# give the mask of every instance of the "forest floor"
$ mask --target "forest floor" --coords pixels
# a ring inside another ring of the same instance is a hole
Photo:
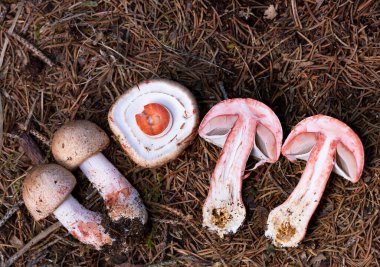
[[[139,167],[128,158],[114,139],[104,153],[140,192],[148,209],[150,218],[149,229],[143,241],[131,248],[126,263],[153,266],[380,266],[380,2],[375,0],[358,1],[288,0],[284,1],[216,0],[48,1],[5,1],[0,2],[0,152],[0,221],[13,207],[16,212],[2,223],[0,230],[0,261],[4,262],[19,253],[14,266],[103,266],[109,262],[109,255],[82,244],[57,225],[54,215],[36,223],[22,203],[21,191],[23,179],[33,163],[19,145],[21,127],[33,137],[44,154],[44,162],[54,162],[48,145],[53,133],[66,122],[75,119],[86,119],[96,122],[112,137],[107,121],[108,110],[118,96],[134,85],[146,79],[163,78],[174,80],[188,87],[197,99],[202,117],[214,105],[223,99],[223,87],[229,98],[248,97],[262,101],[274,110],[282,124],[285,138],[293,127],[302,119],[315,114],[326,114],[345,122],[360,136],[365,149],[365,166],[361,180],[356,185],[332,173],[322,199],[310,222],[304,241],[296,248],[275,248],[264,235],[268,212],[285,201],[298,182],[305,164],[299,161],[291,163],[283,157],[276,163],[259,167],[243,182],[243,198],[247,211],[246,221],[234,236],[222,239],[202,227],[202,206],[208,192],[208,183],[221,150],[197,137],[181,156],[160,168],[146,169]],[[104,211],[104,202],[78,169],[74,173],[79,183],[72,194],[85,206],[97,211]],[[27,250],[21,251],[29,241],[53,225],[53,230]],[[268,17],[263,14],[272,3],[276,12]],[[247,167],[252,166],[256,159],[250,158]]]

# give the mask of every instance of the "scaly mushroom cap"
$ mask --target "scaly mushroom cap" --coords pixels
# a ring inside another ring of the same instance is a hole
[[[111,129],[121,144],[123,149],[131,158],[136,163],[141,166],[151,168],[162,165],[175,158],[189,145],[196,135],[196,129],[199,118],[197,105],[193,96],[186,88],[175,82],[167,80],[148,80],[130,89],[125,93],[114,103],[109,112],[108,117],[109,124]]]
[[[64,125],[58,130],[55,133],[52,140],[52,153],[57,162],[70,170],[77,168],[80,164],[88,158],[105,149],[109,144],[109,138],[103,130],[95,124],[89,121],[83,120],[79,120],[70,122]]]
[[[75,177],[66,169],[56,164],[42,164],[31,169],[25,178],[22,191],[25,204],[27,208],[35,220],[37,221],[45,218],[55,211],[61,204],[71,193],[76,183]]]
[[[334,118],[323,115],[317,115],[307,118],[298,123],[288,136],[283,146],[282,151],[283,155],[292,161],[299,159],[307,161],[312,149],[318,141],[318,135],[323,135],[327,138],[335,140],[337,145],[333,172],[355,183],[359,180],[364,166],[364,149],[361,140],[351,128],[344,123]]]

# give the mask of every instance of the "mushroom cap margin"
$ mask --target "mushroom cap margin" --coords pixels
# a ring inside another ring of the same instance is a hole
[[[317,133],[322,134],[341,143],[344,147],[350,151],[354,157],[357,166],[356,175],[349,180],[354,183],[355,183],[359,180],[364,168],[364,147],[358,135],[345,123],[333,117],[321,114],[308,117],[299,122],[292,130],[286,139],[282,147],[282,154],[292,162],[296,159],[290,155],[291,144],[300,134],[307,133]]]
[[[113,104],[110,109],[108,113],[108,119],[109,125],[117,140],[121,144],[122,148],[129,158],[130,158],[138,165],[145,168],[154,168],[159,167],[176,158],[182,153],[195,138],[197,136],[198,126],[200,121],[199,116],[199,109],[195,98],[188,88],[177,82],[171,80],[163,79],[149,79],[151,80],[146,80],[130,88],[121,95]],[[119,102],[129,94],[136,92],[141,90],[142,85],[146,85],[153,86],[159,83],[168,86],[174,87],[186,96],[190,100],[193,112],[194,119],[194,123],[192,126],[192,130],[185,139],[178,143],[175,150],[168,154],[160,156],[159,158],[153,159],[146,159],[132,147],[128,140],[125,137],[122,130],[120,130],[117,126],[113,117],[114,115],[114,111]]]
[[[71,193],[76,184],[76,180],[71,172],[59,165],[55,164],[43,164],[33,167],[28,173],[23,184],[22,192],[25,205],[35,220],[38,221],[45,218],[55,211],[55,209],[59,207]]]
[[[78,120],[76,121],[72,121],[64,125],[54,133],[52,141],[52,152],[54,157],[59,164],[70,170],[77,168],[80,164],[88,158],[104,150],[109,144],[110,140],[106,133],[98,126],[94,123],[86,120]]]

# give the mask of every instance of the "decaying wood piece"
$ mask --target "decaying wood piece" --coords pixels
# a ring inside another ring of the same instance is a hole
[[[17,135],[19,136],[18,141],[20,146],[23,150],[28,158],[32,161],[32,165],[38,165],[43,163],[44,159],[42,153],[40,149],[36,143],[29,134],[28,134],[24,132],[21,132]]]

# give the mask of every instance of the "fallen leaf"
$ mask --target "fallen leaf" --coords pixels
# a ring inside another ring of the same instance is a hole
[[[300,258],[304,266],[307,266],[307,256],[304,250],[300,255]]]
[[[276,9],[275,9],[274,5],[270,5],[266,10],[264,13],[264,18],[266,19],[273,20],[277,15]]]
[[[20,248],[24,246],[24,242],[22,241],[18,238],[16,236],[12,236],[10,239],[10,244],[17,248]]]
[[[241,17],[245,18],[246,20],[249,19],[249,18],[252,14],[251,10],[250,9],[250,8],[245,9],[247,10],[241,10],[238,12],[238,16]]]
[[[318,10],[321,6],[323,4],[324,0],[317,0],[316,3],[315,11],[316,10]]]
[[[317,256],[313,257],[310,261],[310,265],[312,265],[314,267],[319,267],[321,262],[324,260],[326,260],[326,258],[323,253],[319,253]]]
[[[351,237],[350,237],[346,243],[345,242],[344,247],[349,247],[356,243],[358,239],[359,238],[355,236],[355,237],[353,236]]]
[[[86,2],[82,2],[82,6],[89,7],[97,7],[98,5],[99,4],[95,1],[84,1]]]
[[[314,62],[310,61],[304,61],[306,62],[301,62],[299,65],[299,67],[306,67],[310,66],[314,64]]]

